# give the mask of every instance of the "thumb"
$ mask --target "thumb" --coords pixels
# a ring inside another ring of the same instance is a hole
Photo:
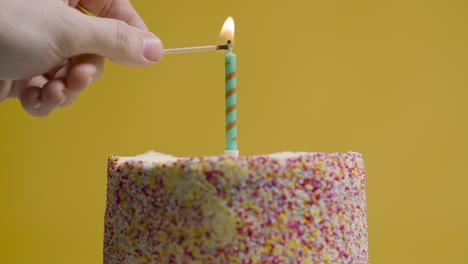
[[[81,54],[96,54],[107,58],[119,64],[130,66],[149,66],[159,61],[163,54],[163,46],[159,38],[151,32],[141,30],[135,27],[129,25],[123,21],[114,19],[94,17],[90,16],[82,15],[80,25],[84,32],[73,32],[78,45],[72,45],[80,50],[75,50],[74,56]]]

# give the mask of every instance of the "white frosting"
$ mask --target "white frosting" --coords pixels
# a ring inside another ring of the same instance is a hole
[[[149,152],[135,156],[131,157],[119,157],[119,162],[134,161],[139,161],[153,163],[166,164],[174,162],[182,159],[186,159],[188,157],[178,157],[171,155],[153,151],[149,151]],[[278,153],[273,153],[261,155],[256,155],[252,157],[261,157],[259,156],[276,159],[282,161],[290,158],[294,158],[299,156],[315,154],[311,152],[276,152]],[[210,156],[206,159],[214,159],[219,158],[216,156]]]
[[[239,155],[239,150],[225,150],[224,155],[234,157],[238,157]]]
[[[183,159],[185,158],[175,157],[175,156],[157,152],[155,152],[151,150],[152,151],[150,151],[146,153],[131,157],[119,157],[119,162],[134,161],[153,162],[158,163],[165,164],[177,161],[178,160]]]

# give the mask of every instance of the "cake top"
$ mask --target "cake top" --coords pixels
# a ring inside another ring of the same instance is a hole
[[[220,156],[191,157],[178,157],[158,152],[153,151],[149,151],[149,152],[131,157],[125,157],[119,156],[117,160],[116,159],[117,164],[128,162],[135,162],[139,161],[145,164],[150,164],[154,165],[159,164],[170,164],[178,161],[189,160],[193,162],[198,160],[202,158],[206,160],[214,161],[219,160]],[[252,157],[238,157],[241,158],[252,158],[261,157],[269,159],[273,159],[280,163],[286,162],[287,160],[303,156],[316,155],[350,155],[356,157],[354,158],[362,159],[362,155],[357,152],[350,151],[346,153],[338,153],[330,154],[315,152],[280,152],[268,154],[251,156]],[[239,159],[237,158],[231,158],[234,159]]]

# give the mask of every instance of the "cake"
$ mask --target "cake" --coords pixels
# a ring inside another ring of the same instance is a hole
[[[368,263],[368,241],[366,217],[365,172],[361,154],[354,152],[329,154],[323,153],[280,153],[247,157],[233,157],[225,156],[180,158],[153,152],[133,157],[110,156],[108,163],[108,178],[104,241],[104,263],[352,263]]]

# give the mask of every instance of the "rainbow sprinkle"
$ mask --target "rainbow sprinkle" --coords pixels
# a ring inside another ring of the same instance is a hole
[[[131,158],[113,156],[108,159],[108,175],[107,206],[105,216],[104,263],[368,263],[368,241],[366,217],[365,172],[361,154],[353,152],[329,154],[321,153],[287,153],[247,157],[207,157],[175,158],[152,152]]]

